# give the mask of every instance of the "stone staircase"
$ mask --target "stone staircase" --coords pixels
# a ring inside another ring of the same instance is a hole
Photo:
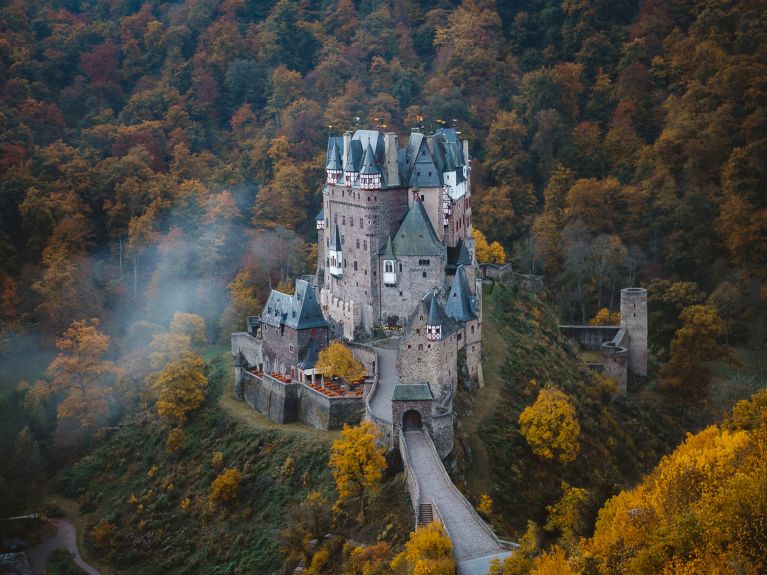
[[[419,506],[417,523],[419,528],[427,525],[434,521],[434,513],[433,508],[431,503],[421,503]]]

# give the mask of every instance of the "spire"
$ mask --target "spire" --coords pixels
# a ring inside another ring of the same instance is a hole
[[[334,230],[331,237],[329,249],[332,251],[341,251],[341,241],[339,227],[337,223],[334,226]]]
[[[445,308],[447,315],[458,321],[467,321],[477,319],[474,303],[474,299],[471,293],[465,271],[464,266],[460,265],[457,270]]]
[[[326,170],[333,171],[342,171],[343,167],[340,150],[334,140],[330,153],[326,167]]]
[[[392,243],[391,235],[388,235],[387,240],[386,246],[384,254],[384,260],[394,260],[395,258]]]
[[[367,175],[382,174],[381,170],[378,166],[376,161],[374,152],[369,142],[368,144],[360,172],[361,175]]]
[[[442,321],[439,313],[436,295],[432,293],[430,307],[427,322],[427,326],[442,326]]]

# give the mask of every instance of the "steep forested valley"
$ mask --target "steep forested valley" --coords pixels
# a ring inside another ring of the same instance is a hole
[[[488,524],[519,546],[510,558],[492,565],[491,574],[767,573],[767,4],[759,0],[182,0],[6,0],[0,7],[0,519],[35,513],[73,518],[82,555],[103,573],[293,573],[298,564],[313,574],[455,573],[444,531],[413,528],[400,460],[366,451],[382,468],[358,506],[339,481],[338,445],[362,436],[277,425],[230,402],[232,376],[229,337],[263,309],[272,287],[291,294],[295,278],[317,271],[316,214],[321,210],[328,137],[361,127],[406,135],[451,127],[470,143],[473,224],[479,262],[510,263],[516,272],[543,277],[542,292],[485,282],[483,350],[486,389],[462,388],[458,395],[457,443],[447,463],[452,478]],[[615,325],[622,287],[647,288],[649,373],[631,381],[627,395],[615,394],[615,382],[586,368],[583,356],[557,325]],[[47,573],[79,573],[66,554],[50,559]],[[26,535],[30,546],[47,535],[36,528]]]

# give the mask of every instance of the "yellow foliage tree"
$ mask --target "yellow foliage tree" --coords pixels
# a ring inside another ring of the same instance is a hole
[[[597,313],[595,317],[589,321],[589,324],[593,326],[611,326],[620,325],[620,311],[610,312],[608,308],[602,308]]]
[[[343,575],[390,575],[391,548],[387,543],[383,541],[372,545],[362,546],[347,545],[344,549],[344,556],[346,557],[343,567]]]
[[[767,474],[767,411],[759,398],[754,397],[754,407],[762,410],[759,422],[747,417],[743,429],[731,419],[729,430],[711,426],[691,436],[671,454],[663,458],[657,468],[634,489],[622,492],[608,501],[599,513],[593,537],[583,545],[583,552],[594,559],[602,572],[638,575],[662,573],[706,574],[766,573],[767,569],[767,494],[764,487]],[[751,410],[745,404],[741,404],[740,413]]]
[[[221,503],[227,503],[236,499],[239,494],[239,490],[243,477],[240,471],[232,468],[228,468],[215,478],[211,485],[211,492],[209,496],[209,502],[213,507]]]
[[[505,252],[502,245],[497,241],[490,244],[483,233],[475,227],[472,233],[475,243],[475,255],[478,262],[483,263],[490,263],[501,264],[505,263]]]
[[[358,498],[360,505],[360,518],[364,521],[366,498],[372,493],[377,492],[381,478],[386,467],[386,462],[383,449],[376,444],[379,434],[377,427],[371,421],[363,421],[359,426],[351,427],[345,425],[342,434],[342,438],[333,442],[329,464],[332,469],[339,497],[337,505],[350,498]]]
[[[364,366],[354,357],[350,349],[341,342],[334,341],[327,347],[319,352],[316,367],[317,371],[326,377],[331,377],[336,376],[344,379],[348,381],[354,381],[364,377],[366,373]]]
[[[532,568],[528,575],[575,575],[576,572],[571,568],[568,562],[564,550],[555,544],[549,551],[534,559]]]
[[[95,319],[74,321],[56,342],[56,347],[59,352],[48,368],[48,373],[52,378],[49,389],[50,393],[63,393],[64,397],[58,407],[57,412],[59,418],[71,417],[77,420],[83,429],[90,429],[107,416],[109,387],[101,381],[103,376],[115,373],[116,369],[111,362],[103,359],[103,355],[108,351],[110,337],[98,331],[99,320]]]
[[[203,345],[206,343],[205,328],[205,322],[204,318],[196,314],[180,312],[175,312],[170,325],[170,330],[171,334],[183,336],[188,336],[192,345]]]
[[[566,542],[574,541],[576,536],[586,529],[586,522],[584,516],[584,506],[588,497],[588,492],[584,489],[570,486],[566,482],[562,482],[562,496],[556,504],[547,506],[548,517],[545,527],[547,531],[559,531]]]
[[[169,433],[166,443],[166,451],[175,454],[181,452],[185,445],[187,437],[182,428],[174,428]]]
[[[580,448],[579,440],[580,428],[574,407],[565,393],[552,387],[546,387],[539,392],[535,403],[524,410],[519,417],[520,430],[535,454],[546,459],[558,458],[563,464],[574,460]]]
[[[150,365],[158,371],[147,377],[157,395],[157,409],[159,415],[180,424],[185,420],[187,415],[201,406],[205,398],[203,391],[207,385],[207,378],[204,373],[205,363],[202,358],[191,350],[190,337],[172,334],[163,334],[154,337],[151,345],[154,351],[150,356]]]
[[[113,546],[114,542],[114,537],[116,529],[115,525],[103,519],[98,524],[91,529],[90,534],[96,545],[102,548],[109,548]]]
[[[397,555],[392,562],[392,569],[399,575],[455,575],[456,567],[452,552],[452,543],[442,524],[435,521],[412,532],[403,552]]]
[[[477,511],[482,515],[487,518],[491,518],[493,511],[493,501],[491,497],[487,494],[483,494],[480,499],[479,503],[477,507]]]

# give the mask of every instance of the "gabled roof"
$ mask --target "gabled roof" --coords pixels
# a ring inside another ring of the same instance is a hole
[[[442,187],[440,176],[442,176],[434,162],[433,158],[426,141],[422,139],[421,143],[416,152],[416,156],[413,160],[413,166],[410,175],[409,185],[414,188],[429,187]]]
[[[426,293],[413,309],[408,318],[406,324],[406,332],[408,336],[412,335],[417,328],[416,324],[434,325],[442,327],[442,339],[445,339],[458,329],[459,326],[457,322],[447,314],[440,298],[437,290],[433,289]],[[426,321],[424,322],[421,316],[426,316]]]
[[[296,289],[293,295],[286,294],[278,291],[272,290],[260,318],[262,323],[276,327],[285,326],[300,329],[323,327],[328,327],[311,285],[303,279],[296,280]]]
[[[429,387],[428,384],[399,384],[395,385],[392,397],[392,401],[429,401],[433,400],[433,396]]]
[[[341,153],[338,146],[335,140],[332,144],[332,148],[329,154],[328,161],[326,165],[326,170],[342,171],[343,167]]]
[[[331,251],[342,251],[342,245],[340,235],[339,227],[337,223],[333,227],[333,234],[331,235],[329,249]]]
[[[393,248],[395,256],[438,256],[444,254],[445,248],[438,238],[433,228],[421,201],[414,201],[401,224],[393,240]]]
[[[375,154],[369,143],[366,149],[360,172],[362,175],[366,175],[381,174],[382,172],[376,161]]]
[[[456,274],[447,300],[445,308],[447,315],[458,321],[467,321],[477,319],[476,308],[476,301],[469,288],[464,266],[462,265],[457,268]]]

